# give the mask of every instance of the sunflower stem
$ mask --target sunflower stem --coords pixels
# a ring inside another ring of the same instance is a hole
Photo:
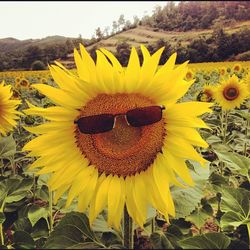
[[[151,222],[151,233],[154,233],[155,231],[155,218],[154,216]]]
[[[49,225],[50,229],[49,227],[49,232],[50,234],[53,230],[53,225],[54,221],[53,216],[53,191],[49,190],[49,223],[50,221]]]
[[[250,245],[250,223],[247,223],[248,235],[249,243],[249,247]]]
[[[131,217],[129,215],[126,207],[125,205],[124,212],[124,247],[127,249],[133,249],[133,244],[134,246],[133,239],[133,222]]]
[[[246,123],[245,132],[246,139],[244,143],[244,151],[243,152],[244,156],[247,156],[247,144],[248,134],[249,120],[246,120],[246,121],[245,125]]]
[[[222,110],[222,135],[223,143],[226,143],[226,137],[228,118],[228,113],[227,111],[223,112]]]
[[[0,225],[0,238],[1,242],[0,240],[0,245],[4,245],[4,241],[3,228],[1,222]]]
[[[223,111],[222,109],[221,114],[221,130],[222,140],[223,144],[226,144],[226,135],[228,123],[228,111]],[[223,171],[225,166],[225,163],[222,161],[219,162],[221,176],[223,175]]]
[[[0,245],[4,245],[4,238],[3,225],[4,224],[0,223]],[[4,208],[6,201],[5,199],[7,195],[7,194],[6,192],[4,198],[3,196],[3,201],[0,208],[0,212],[2,213],[4,212]]]
[[[36,189],[36,183],[35,174],[32,175],[33,181],[33,188],[32,186],[33,192],[33,203],[35,201],[36,195],[35,193]]]

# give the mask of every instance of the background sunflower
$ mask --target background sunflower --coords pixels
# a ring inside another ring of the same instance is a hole
[[[233,109],[240,106],[243,102],[248,96],[249,95],[247,87],[235,74],[227,79],[221,82],[216,88],[214,96],[215,97],[215,101],[225,110]]]
[[[11,86],[9,85],[5,86],[3,81],[0,85],[0,133],[4,136],[16,126],[18,117],[21,113],[16,110],[18,106],[21,102],[20,100],[14,100],[12,99],[12,95]]]

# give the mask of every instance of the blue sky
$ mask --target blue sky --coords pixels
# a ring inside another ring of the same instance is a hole
[[[31,38],[35,39],[55,35],[60,35],[70,37],[78,37],[80,33],[83,38],[91,38],[91,36],[95,34],[95,29],[99,26],[102,31],[105,27],[110,26],[112,30],[112,22],[117,21],[120,15],[124,14],[125,19],[132,21],[134,16],[136,15],[140,18],[146,14],[151,15],[156,5],[165,6],[167,2],[165,1],[82,1],[19,1],[0,1],[0,11],[1,9],[0,20],[1,25],[0,34],[0,38],[13,37],[22,40]]]

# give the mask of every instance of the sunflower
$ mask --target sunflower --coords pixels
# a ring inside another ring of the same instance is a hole
[[[219,73],[222,77],[223,76],[227,73],[227,69],[224,67],[223,67],[219,69]]]
[[[29,80],[25,78],[21,78],[23,79],[20,79],[19,83],[21,88],[28,89],[29,89],[30,85]]]
[[[200,92],[197,97],[198,102],[199,101],[206,102],[212,102],[214,98],[214,86],[213,86],[206,84]]]
[[[15,82],[16,84],[20,82],[21,78],[20,77],[16,77],[15,80]]]
[[[13,93],[11,99],[18,100],[19,100],[20,96],[20,94],[17,89],[13,88]]]
[[[55,191],[54,202],[56,202],[63,193],[68,192],[66,206],[70,205],[74,198],[78,198],[78,210],[84,212],[88,207],[90,223],[92,223],[98,214],[107,206],[108,210],[108,224],[119,230],[125,204],[129,214],[135,222],[141,226],[145,223],[147,215],[147,207],[152,206],[168,219],[168,215],[175,216],[175,210],[170,191],[170,185],[176,184],[182,186],[194,184],[186,164],[187,158],[196,161],[204,165],[205,161],[192,146],[208,147],[195,128],[207,128],[207,126],[198,116],[210,111],[211,103],[189,102],[175,104],[187,91],[194,81],[187,82],[183,80],[187,71],[187,62],[175,67],[176,53],[174,53],[162,67],[158,69],[158,63],[164,48],[160,49],[151,55],[145,46],[141,46],[143,61],[141,66],[136,49],[132,48],[127,68],[123,68],[113,54],[105,49],[96,50],[97,58],[96,64],[92,59],[84,47],[80,45],[81,56],[75,48],[74,53],[78,76],[59,64],[48,67],[58,87],[54,87],[42,84],[36,84],[32,86],[49,98],[56,106],[45,108],[37,107],[31,104],[24,112],[29,115],[39,115],[51,121],[36,127],[25,127],[28,131],[40,135],[23,146],[23,150],[32,151],[27,155],[39,157],[35,162],[31,164],[30,168],[40,168],[37,174],[51,173],[51,177],[48,183],[50,189]],[[137,121],[138,112],[144,109],[154,113],[147,117],[155,116],[154,109],[162,113],[162,117],[156,122],[143,126],[132,126],[127,123],[128,116],[132,113]],[[103,130],[109,125],[102,122],[100,127],[93,117],[105,117],[109,119],[112,115],[116,115],[115,125],[107,132],[90,134],[80,130]],[[80,119],[90,119],[83,129],[79,124]],[[180,176],[184,183],[177,180],[176,175]]]
[[[0,85],[0,134],[4,135],[4,136],[16,126],[18,117],[17,115],[21,113],[16,110],[17,106],[21,103],[20,100],[14,100],[12,99],[12,95],[11,86],[9,85],[4,86],[4,82],[3,81]]]
[[[47,84],[48,80],[46,78],[42,78],[41,81],[41,83],[46,84]]]
[[[235,74],[227,79],[221,82],[221,84],[217,86],[214,94],[215,100],[224,110],[235,109],[233,108],[239,107],[248,96],[249,95],[247,87],[248,86],[241,81],[239,79]]]
[[[234,64],[233,67],[233,71],[239,73],[241,72],[242,68],[242,66],[238,63],[236,64]]]
[[[245,84],[246,84],[249,94],[250,96],[250,73],[249,73],[243,78],[245,79],[243,79]]]
[[[185,79],[188,81],[193,80],[194,74],[194,72],[193,71],[189,69],[186,74]]]

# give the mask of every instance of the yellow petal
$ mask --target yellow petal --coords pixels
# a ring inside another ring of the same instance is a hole
[[[120,180],[118,176],[114,175],[111,179],[108,191],[108,223],[109,225],[113,224],[114,219],[115,221],[117,210],[119,205],[121,194],[121,184]]]
[[[138,83],[140,75],[140,63],[138,55],[135,48],[133,47],[132,47],[130,56],[129,61],[127,67],[125,71],[125,92],[127,93],[131,93],[134,89],[134,85],[135,87]]]
[[[84,212],[88,206],[94,194],[97,182],[98,176],[98,171],[95,169],[94,173],[91,177],[89,181],[89,183],[84,191],[85,192],[80,193],[78,199],[78,209],[80,212]]]

